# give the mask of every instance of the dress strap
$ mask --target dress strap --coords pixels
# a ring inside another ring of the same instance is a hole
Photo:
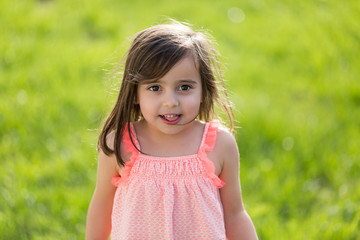
[[[215,146],[218,129],[221,125],[220,121],[218,120],[214,120],[206,124],[202,141],[198,152],[203,151],[209,152],[212,151],[213,147]]]
[[[122,182],[126,180],[130,174],[132,168],[139,154],[140,146],[139,142],[138,142],[133,124],[134,123],[130,123],[130,124],[125,126],[125,128],[123,132],[122,143],[124,144],[125,150],[125,151],[130,153],[132,154],[130,158],[130,160],[125,163],[125,167],[122,169],[120,173],[121,177],[114,177],[112,180],[112,184],[116,186],[117,186]],[[130,127],[130,133],[129,135],[129,131],[128,127]],[[130,135],[131,133],[131,137],[130,139]]]
[[[204,136],[201,144],[199,150],[198,155],[203,164],[205,171],[206,175],[212,180],[214,184],[217,188],[220,188],[226,183],[220,179],[215,173],[215,167],[212,161],[209,160],[206,153],[212,151],[214,146],[215,146],[218,130],[221,125],[220,121],[218,120],[214,120],[206,124],[204,132]]]
[[[131,123],[126,125],[124,130],[123,132],[123,136],[122,141],[124,145],[126,151],[133,154],[138,152],[139,149],[140,151],[140,145],[137,139],[136,133],[134,129],[133,123]],[[130,126],[130,134],[129,135],[129,129],[128,129]],[[130,139],[130,135],[131,134],[131,137]]]

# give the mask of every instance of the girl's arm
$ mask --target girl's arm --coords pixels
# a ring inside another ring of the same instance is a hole
[[[116,159],[115,155],[108,156],[100,149],[99,154],[97,177],[97,182],[96,187],[88,211],[86,229],[86,240],[97,240],[108,239],[111,231],[111,216],[113,204],[113,200],[116,189],[111,183],[112,178],[119,175],[117,170],[117,166]]]
[[[227,131],[219,130],[218,136],[219,150],[220,156],[223,160],[223,168],[220,177],[226,184],[220,189],[220,193],[224,211],[224,215],[226,235],[229,240],[237,240],[241,239],[248,240],[258,239],[255,228],[251,220],[244,207],[241,196],[239,171],[240,167],[239,154],[235,138]]]

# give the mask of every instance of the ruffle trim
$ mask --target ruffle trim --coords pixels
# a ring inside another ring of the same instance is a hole
[[[209,177],[217,188],[221,188],[224,186],[225,182],[220,179],[215,173],[215,167],[212,161],[209,160],[206,152],[211,152],[216,142],[216,138],[217,136],[218,130],[221,125],[220,121],[216,120],[214,120],[209,123],[204,141],[204,142],[200,148],[198,154],[199,158],[203,165],[205,170],[205,174]]]
[[[127,126],[126,124],[123,134],[122,142],[123,142],[125,149],[125,151],[130,153],[132,154],[129,161],[125,163],[125,165],[123,169],[122,169],[120,173],[121,177],[114,177],[111,181],[113,185],[117,187],[122,182],[126,182],[130,174],[132,168],[139,154],[139,151],[137,150],[131,141],[128,130]],[[136,137],[134,133],[132,124],[130,124],[131,131],[131,135],[134,142],[137,146],[136,147],[139,148]]]

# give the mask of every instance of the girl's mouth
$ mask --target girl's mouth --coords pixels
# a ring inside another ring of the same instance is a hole
[[[166,114],[164,115],[160,115],[161,119],[167,124],[173,125],[177,124],[180,120],[182,115],[180,114]]]

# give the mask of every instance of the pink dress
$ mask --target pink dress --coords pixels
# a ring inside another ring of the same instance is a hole
[[[223,210],[219,192],[224,183],[215,173],[215,166],[207,157],[207,152],[211,151],[216,141],[217,130],[220,124],[217,120],[206,124],[198,154],[178,157],[157,157],[141,154],[132,144],[126,129],[124,133],[123,140],[126,150],[132,153],[131,159],[125,165],[120,177],[114,178],[112,182],[117,188],[114,199],[112,218],[112,225],[111,238],[122,240],[152,239],[157,240],[185,240],[189,239],[204,240],[221,240],[226,239],[225,232]],[[130,124],[132,137],[138,149],[140,148],[133,125]]]

